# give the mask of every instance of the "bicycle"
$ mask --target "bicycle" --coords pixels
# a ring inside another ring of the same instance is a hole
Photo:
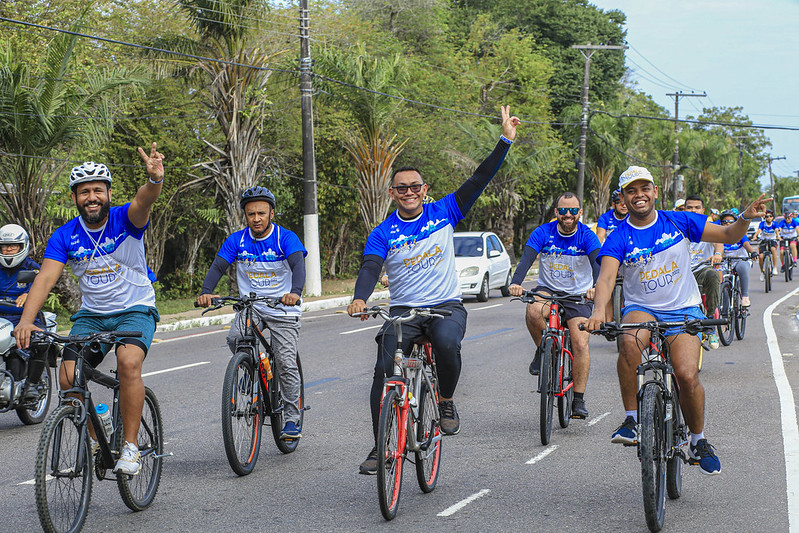
[[[623,307],[623,283],[624,277],[620,272],[617,276],[612,294],[612,320],[619,323],[622,319],[621,311]],[[620,340],[616,339],[617,351],[621,350]]]
[[[780,240],[781,244],[780,248],[781,250],[781,256],[785,281],[788,282],[792,280],[793,275],[792,275],[795,264],[794,263],[790,248],[790,242],[796,239],[791,237]]]
[[[638,435],[637,450],[641,465],[643,502],[647,525],[652,532],[660,531],[664,523],[666,495],[671,499],[680,498],[682,489],[682,463],[697,464],[695,460],[690,459],[685,449],[689,442],[688,435],[689,431],[684,419],[679,400],[679,384],[674,376],[670,353],[670,346],[665,333],[668,329],[677,328],[686,333],[694,335],[723,323],[723,319],[690,319],[676,322],[603,323],[600,328],[591,333],[604,336],[608,340],[613,340],[624,334],[636,335],[628,330],[646,329],[650,331],[649,347],[641,349],[642,363],[637,367],[638,385],[637,401],[638,419]]]
[[[451,311],[431,308],[414,308],[399,316],[391,316],[386,309],[376,306],[365,309],[362,313],[353,313],[353,317],[365,315],[373,317],[379,316],[394,326],[397,339],[397,345],[394,356],[394,374],[385,379],[382,396],[377,440],[378,460],[377,488],[381,513],[386,520],[392,520],[397,514],[401,491],[403,465],[408,453],[413,453],[419,487],[425,493],[431,493],[436,486],[440,467],[442,433],[440,427],[439,397],[438,382],[434,353],[427,339],[417,339],[407,357],[402,350],[402,324],[418,317],[442,317],[451,315]]]
[[[263,318],[254,305],[261,302],[274,309],[281,303],[279,298],[261,296],[252,293],[243,297],[221,297],[211,299],[211,305],[202,314],[218,309],[226,305],[232,305],[243,325],[243,339],[236,344],[234,354],[228,364],[223,383],[221,411],[223,440],[227,459],[234,472],[240,476],[248,475],[253,470],[259,456],[261,437],[260,426],[265,425],[268,414],[274,440],[278,449],[285,454],[293,452],[297,447],[300,439],[281,439],[281,431],[285,424],[284,408],[286,403],[283,398],[280,377],[281,370],[271,346],[256,323],[254,318]],[[297,353],[296,360],[300,378],[299,413],[300,418],[297,427],[302,428],[305,410],[309,409],[304,400],[304,381],[300,357]]]
[[[149,508],[155,497],[160,483],[163,458],[171,454],[163,454],[163,426],[159,402],[151,389],[145,387],[144,407],[137,437],[141,458],[141,468],[136,475],[114,474],[113,469],[122,449],[125,439],[119,400],[120,389],[118,379],[97,370],[85,362],[86,355],[100,350],[100,344],[120,345],[125,338],[140,337],[142,332],[121,331],[101,332],[83,336],[62,336],[52,332],[36,331],[31,334],[31,351],[46,352],[53,362],[57,356],[51,349],[61,352],[64,344],[82,344],[76,359],[72,387],[59,392],[60,405],[47,417],[38,446],[35,469],[35,490],[37,510],[42,527],[47,532],[76,532],[81,530],[87,517],[92,487],[92,469],[98,480],[116,480],[121,497],[126,506],[135,512]],[[113,391],[112,412],[113,433],[107,438],[88,387],[90,381]],[[90,445],[89,423],[94,429],[97,445]]]
[[[541,354],[538,390],[540,394],[540,414],[539,418],[540,434],[542,445],[546,445],[550,442],[552,421],[554,406],[554,399],[557,398],[559,423],[562,428],[567,428],[572,415],[573,387],[573,356],[569,330],[564,325],[563,309],[558,303],[565,301],[577,303],[585,303],[584,295],[568,295],[562,296],[552,295],[545,291],[539,289],[525,292],[522,296],[514,299],[527,303],[543,303],[542,299],[548,301],[550,308],[547,328],[543,330],[539,349]]]
[[[700,339],[700,348],[698,364],[698,371],[701,372],[703,367],[704,352],[710,349],[708,335],[702,331]],[[711,260],[708,258],[698,263],[691,268],[693,274],[695,275],[697,271],[711,265]],[[706,316],[710,316],[707,311],[707,295],[703,292],[701,292],[701,286],[700,288],[701,297],[700,310]],[[719,318],[720,314],[719,309],[717,308],[713,310],[713,318]],[[619,342],[618,337],[616,342]]]
[[[742,296],[739,278],[735,266],[738,261],[747,261],[749,259],[729,257],[723,259],[723,278],[720,290],[720,306],[721,316],[726,322],[718,327],[719,339],[724,346],[729,346],[735,338],[742,341],[745,335],[746,321],[749,314],[749,308],[741,306]]]
[[[759,247],[763,256],[761,271],[762,271],[765,285],[765,293],[772,291],[773,262],[771,252],[772,246],[777,246],[777,241],[770,239],[764,239]]]

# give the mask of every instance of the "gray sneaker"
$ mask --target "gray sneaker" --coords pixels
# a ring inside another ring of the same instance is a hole
[[[459,417],[453,401],[450,400],[439,401],[439,410],[441,415],[440,422],[440,426],[443,433],[447,435],[455,435],[459,433],[460,427]]]
[[[378,466],[378,453],[376,445],[369,453],[366,459],[360,464],[359,469],[359,474],[370,475],[376,475]]]

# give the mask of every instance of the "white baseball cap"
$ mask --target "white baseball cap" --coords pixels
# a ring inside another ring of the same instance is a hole
[[[622,189],[632,182],[640,180],[648,181],[654,184],[654,179],[651,174],[646,168],[637,166],[631,166],[621,174],[619,178],[619,188]]]
[[[685,200],[681,198],[681,199],[676,200],[674,207],[677,208],[684,205],[685,204]]]

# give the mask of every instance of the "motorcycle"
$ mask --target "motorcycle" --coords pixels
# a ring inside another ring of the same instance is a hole
[[[9,321],[0,317],[0,413],[16,410],[17,415],[24,424],[29,425],[41,423],[47,414],[52,394],[52,374],[50,368],[55,366],[57,353],[32,354],[17,348],[13,333],[14,325]],[[40,312],[39,319],[48,331],[55,331],[56,327],[55,313]],[[20,271],[18,278],[19,282],[28,283],[36,276],[37,271]],[[16,306],[15,300],[0,299],[0,306]]]

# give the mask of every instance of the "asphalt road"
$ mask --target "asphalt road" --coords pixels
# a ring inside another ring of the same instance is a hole
[[[225,344],[225,329],[215,327],[159,334],[145,363],[145,383],[156,392],[164,414],[166,449],[175,455],[165,460],[160,489],[151,509],[134,514],[123,505],[114,482],[95,482],[85,531],[373,531],[377,530],[510,531],[647,531],[641,501],[640,468],[634,449],[610,444],[610,434],[624,418],[616,378],[614,345],[594,336],[591,342],[592,365],[586,398],[590,416],[586,421],[573,420],[567,429],[554,429],[550,446],[541,446],[538,434],[538,397],[535,379],[526,372],[534,349],[523,322],[523,304],[493,295],[487,303],[466,302],[470,320],[463,346],[464,367],[456,396],[463,429],[458,436],[444,438],[439,486],[430,495],[419,491],[412,468],[407,468],[398,517],[388,525],[379,513],[375,477],[358,475],[356,469],[371,447],[368,397],[375,352],[376,321],[359,322],[331,309],[305,315],[302,325],[300,347],[305,374],[307,405],[303,437],[295,454],[282,455],[266,431],[259,460],[252,475],[240,478],[228,466],[221,437],[220,406],[222,379],[230,354]],[[722,474],[708,477],[694,467],[685,467],[682,498],[668,501],[665,531],[789,531],[789,505],[794,511],[794,529],[799,530],[797,500],[787,501],[786,449],[791,470],[798,459],[795,403],[783,414],[776,380],[783,379],[782,402],[792,401],[799,391],[799,353],[796,315],[799,297],[790,296],[770,313],[780,351],[772,362],[762,317],[767,307],[799,284],[775,280],[775,291],[766,296],[754,275],[751,294],[753,305],[744,340],[706,354],[701,379],[707,391],[706,435],[722,460]],[[23,426],[14,413],[0,414],[0,513],[7,531],[39,531],[32,481],[35,453],[42,426]],[[797,497],[798,476],[789,475],[791,498]]]

